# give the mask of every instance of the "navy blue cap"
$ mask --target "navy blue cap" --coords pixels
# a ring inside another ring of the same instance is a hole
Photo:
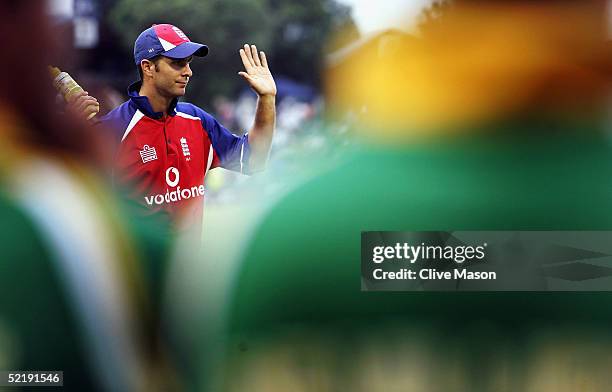
[[[134,59],[137,66],[144,59],[150,59],[159,55],[171,58],[180,59],[192,56],[197,56],[202,57],[208,55],[208,47],[202,44],[191,42],[187,36],[178,28],[169,24],[157,24],[147,29],[140,34],[136,40],[134,46]]]

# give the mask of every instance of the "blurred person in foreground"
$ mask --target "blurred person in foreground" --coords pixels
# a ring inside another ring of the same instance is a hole
[[[168,24],[157,24],[143,31],[136,40],[134,46],[134,59],[141,79],[128,87],[129,100],[101,118],[101,122],[116,132],[115,181],[127,190],[129,198],[139,205],[145,216],[160,216],[170,221],[173,228],[191,231],[199,238],[201,228],[205,177],[209,170],[218,166],[243,173],[249,173],[263,169],[267,161],[275,125],[275,105],[276,87],[264,53],[258,51],[255,45],[246,45],[238,51],[246,70],[238,73],[258,95],[254,124],[247,133],[240,137],[234,135],[209,114],[193,104],[178,101],[185,93],[192,72],[189,64],[194,58],[208,55],[208,46],[190,41],[179,28]],[[72,103],[77,107],[94,98],[84,94]]]
[[[328,75],[328,99],[336,109],[365,104],[368,108],[360,123],[362,146],[338,167],[301,186],[276,204],[240,252],[241,261],[231,289],[230,306],[217,314],[228,316],[222,333],[226,349],[206,365],[215,375],[202,381],[216,391],[469,391],[605,391],[611,383],[612,343],[608,332],[612,326],[612,293],[542,293],[532,292],[500,293],[360,292],[360,235],[361,231],[490,230],[612,230],[612,148],[605,132],[610,78],[610,62],[604,1],[454,1],[444,16],[425,29],[422,37],[408,44],[358,53],[344,72]]]
[[[69,117],[60,118],[55,112],[54,97],[47,73],[48,56],[58,50],[45,10],[45,2],[33,1],[0,2],[0,14],[4,20],[0,28],[5,39],[3,45],[4,59],[0,67],[0,134],[2,138],[0,149],[0,306],[0,371],[62,371],[65,390],[96,391],[122,391],[167,390],[174,387],[174,376],[162,351],[158,349],[155,326],[139,253],[113,198],[97,172],[105,163],[107,154],[98,147],[106,145],[104,138],[85,124]],[[28,41],[26,54],[23,43]]]

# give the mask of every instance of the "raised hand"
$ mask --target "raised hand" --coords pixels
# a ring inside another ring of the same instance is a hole
[[[277,92],[275,82],[269,69],[265,53],[262,51],[258,53],[256,46],[246,44],[239,51],[246,72],[242,71],[238,73],[241,76],[246,80],[254,91],[260,96],[275,96]]]

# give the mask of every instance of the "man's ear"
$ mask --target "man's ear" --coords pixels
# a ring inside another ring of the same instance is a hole
[[[154,62],[151,61],[146,59],[142,59],[140,64],[142,69],[143,75],[148,75],[146,76],[152,77],[152,75],[155,70],[154,68],[155,66]]]

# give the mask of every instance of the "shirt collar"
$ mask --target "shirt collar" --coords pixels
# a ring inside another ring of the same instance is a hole
[[[129,86],[127,91],[130,99],[139,110],[145,115],[154,119],[161,119],[163,116],[163,112],[154,112],[151,106],[147,97],[139,95],[139,91],[143,81],[136,81]],[[167,112],[171,116],[175,116],[175,109],[178,102],[178,98],[174,98],[171,102]]]

